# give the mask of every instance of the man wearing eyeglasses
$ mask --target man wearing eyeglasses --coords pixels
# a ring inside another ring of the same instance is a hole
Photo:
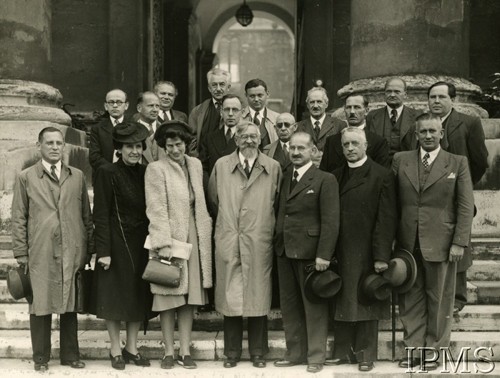
[[[214,68],[207,73],[208,89],[211,95],[211,97],[195,107],[190,113],[188,122],[193,132],[196,136],[196,151],[191,151],[192,155],[200,156],[201,150],[204,138],[212,132],[220,127],[221,119],[220,110],[223,98],[228,92],[231,86],[231,76],[229,72],[218,68]]]
[[[276,119],[275,127],[279,140],[276,141],[264,147],[263,152],[280,163],[283,172],[290,166],[291,162],[289,154],[289,141],[292,135],[297,130],[297,125],[294,117],[289,113],[281,113]]]
[[[247,99],[248,105],[242,112],[242,119],[252,122],[258,126],[261,134],[261,143],[259,147],[262,151],[265,146],[277,141],[278,137],[273,127],[279,114],[268,108],[267,107],[267,100],[269,96],[267,85],[262,79],[252,79],[245,84],[245,94]]]
[[[227,368],[235,367],[240,359],[242,352],[243,326],[243,317],[248,317],[248,348],[253,367],[263,368],[267,365],[264,357],[268,352],[267,316],[271,303],[271,273],[273,254],[273,233],[275,222],[274,203],[278,195],[281,179],[281,170],[278,163],[259,151],[258,146],[262,140],[258,126],[246,120],[234,127],[236,130],[235,139],[238,149],[231,154],[220,158],[216,163],[210,177],[208,199],[212,214],[216,215],[215,240],[215,258],[216,270],[215,301],[216,310],[224,316],[224,353],[226,357],[223,366]],[[223,111],[237,104],[234,98],[226,98],[223,102]]]
[[[235,127],[241,120],[242,103],[239,97],[232,94],[228,94],[222,98],[221,115],[223,124],[221,128],[217,128],[210,133],[202,141],[200,148],[200,158],[203,166],[205,179],[207,180],[211,173],[216,162],[220,157],[228,155],[235,151],[237,146],[234,139]]]
[[[124,114],[129,105],[126,93],[119,89],[113,89],[107,93],[105,98],[104,107],[108,115],[102,121],[91,128],[90,141],[89,161],[92,168],[94,181],[94,174],[101,165],[117,161],[113,145],[112,136],[113,127],[124,121]]]

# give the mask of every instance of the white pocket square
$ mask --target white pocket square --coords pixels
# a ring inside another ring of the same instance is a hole
[[[315,191],[311,189],[307,191],[306,194],[313,194],[314,192]]]
[[[451,173],[450,174],[447,178],[450,179],[455,179],[456,177],[455,173],[453,172]]]

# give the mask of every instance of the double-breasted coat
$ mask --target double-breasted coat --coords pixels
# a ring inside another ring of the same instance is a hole
[[[30,313],[38,316],[56,313],[75,312],[75,273],[85,265],[88,255],[93,250],[92,239],[93,229],[88,195],[83,173],[78,169],[62,164],[59,182],[55,180],[40,161],[33,166],[22,171],[18,177],[15,186],[12,207],[12,229],[13,251],[15,257],[28,256],[28,264],[33,294],[33,302],[28,309]]]
[[[397,223],[397,212],[395,182],[392,172],[369,159],[360,167],[353,170],[348,180],[349,170],[347,164],[333,172],[340,184],[340,232],[336,252],[338,263],[339,274],[342,278],[342,289],[336,297],[335,320],[342,321],[356,321],[375,320],[385,318],[389,313],[389,302],[375,302],[369,305],[361,304],[358,297],[358,288],[362,279],[368,274],[374,273],[374,261],[389,262],[392,251],[392,244],[395,238]]]
[[[209,182],[208,196],[212,211],[217,214],[215,230],[215,253],[216,271],[215,306],[217,311],[226,316],[264,316],[269,312],[271,301],[271,273],[273,257],[273,235],[275,224],[274,203],[280,188],[281,170],[278,162],[259,152],[249,178],[246,175],[239,159],[238,150],[229,155],[220,158],[216,163]]]

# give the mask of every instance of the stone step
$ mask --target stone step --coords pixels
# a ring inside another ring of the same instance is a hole
[[[477,260],[473,261],[473,265],[467,270],[467,277],[469,281],[500,281],[500,261],[494,260]]]
[[[468,332],[483,331],[493,331],[500,330],[500,305],[470,305],[465,307],[458,315],[454,316],[454,321],[452,327],[453,332],[464,331]],[[15,304],[0,304],[0,329],[9,330],[25,330],[29,329],[29,316],[27,304]],[[207,332],[223,330],[223,317],[219,313],[215,312],[196,312],[193,326],[193,330]],[[97,318],[93,315],[84,315],[78,314],[78,329],[82,331],[101,330],[106,330],[105,321]],[[272,310],[268,316],[268,329],[275,331],[283,330],[281,310]],[[392,324],[391,319],[380,321],[379,328],[380,331],[390,331]],[[150,321],[148,329],[152,331],[160,330],[159,316]],[[52,322],[53,329],[59,329],[59,317],[54,314]],[[402,325],[396,310],[396,330],[402,330]]]
[[[469,361],[474,360],[473,353],[476,348],[492,348],[493,355],[486,355],[494,361],[500,361],[500,332],[453,332],[451,336],[451,353],[455,360],[463,347],[470,348]],[[192,338],[191,353],[194,359],[215,361],[223,359],[224,337],[223,332],[192,332]],[[31,359],[32,353],[29,330],[1,330],[0,335],[0,358],[20,358]],[[79,331],[79,338],[80,355],[85,360],[109,359],[109,339],[106,331]],[[139,334],[138,341],[139,351],[145,356],[152,359],[160,359],[164,353],[161,331],[149,331],[147,335]],[[268,335],[270,352],[265,357],[270,360],[278,359],[284,356],[286,346],[283,331],[269,331]],[[391,332],[379,332],[378,349],[378,359],[383,360],[392,360],[392,337]],[[396,358],[405,355],[402,332],[396,332]],[[57,360],[59,353],[59,337],[57,332],[53,332],[52,349],[52,359]],[[244,332],[243,352],[242,359],[249,359],[246,332]],[[327,345],[327,356],[331,354],[333,343],[333,336],[329,335]],[[175,348],[178,352],[179,345],[177,332],[175,338]],[[122,341],[125,335],[122,331]]]

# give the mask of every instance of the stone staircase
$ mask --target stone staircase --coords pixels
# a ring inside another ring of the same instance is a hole
[[[473,239],[474,249],[474,264],[468,272],[468,294],[469,304],[454,319],[452,338],[452,352],[460,352],[461,347],[471,347],[471,354],[478,347],[493,348],[493,361],[500,361],[500,239]],[[18,265],[12,255],[10,237],[0,235],[0,360],[9,358],[24,359],[31,359],[28,306],[25,301],[14,301],[8,292],[5,278],[8,270]],[[192,356],[198,360],[216,361],[223,358],[223,347],[222,316],[216,312],[196,314],[193,329]],[[84,359],[89,360],[107,359],[109,344],[104,322],[91,315],[79,315],[80,350]],[[281,358],[286,350],[280,310],[271,310],[268,321],[270,352],[266,358],[271,359]],[[157,317],[151,321],[147,335],[140,332],[140,351],[152,359],[159,359],[163,354],[159,321]],[[380,322],[379,343],[379,360],[391,360],[391,320]],[[396,359],[404,354],[402,339],[402,326],[397,318],[396,351]],[[54,358],[58,358],[59,348],[58,333],[54,332],[52,344]],[[58,328],[58,316],[53,316],[53,330]],[[333,338],[331,334],[328,344],[328,350],[332,350]],[[244,358],[248,358],[247,348],[244,343]]]

